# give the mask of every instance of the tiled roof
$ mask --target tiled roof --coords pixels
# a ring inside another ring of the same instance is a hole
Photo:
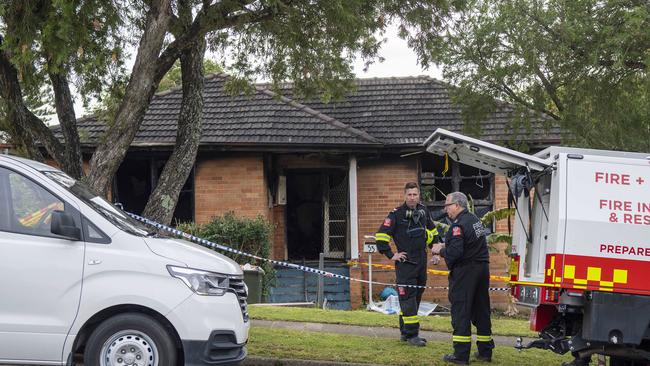
[[[292,99],[290,84],[281,91],[287,97],[279,97],[260,84],[253,94],[232,96],[225,93],[223,89],[227,75],[211,75],[205,78],[202,145],[235,145],[254,146],[271,145],[294,146],[300,145],[341,146],[368,146],[397,145],[412,146],[420,144],[438,127],[457,132],[463,132],[463,123],[460,107],[452,105],[449,95],[449,85],[426,77],[408,77],[356,79],[356,90],[340,101],[333,101],[327,104],[319,100],[311,100],[298,102]],[[177,88],[154,95],[132,146],[173,145],[176,137],[177,119],[183,91]],[[502,142],[511,139],[513,135],[508,133],[507,120],[513,109],[508,105],[501,102],[499,109],[481,124],[482,139],[494,142]],[[87,117],[77,120],[82,144],[96,145],[106,126],[93,117]],[[545,144],[560,141],[559,129],[553,128],[548,131],[539,124],[532,127],[532,133],[519,134],[519,138],[529,142]],[[61,137],[60,130],[55,127],[55,132]]]
[[[461,108],[452,104],[449,94],[449,85],[425,76],[405,77],[356,79],[356,91],[348,95],[341,101],[334,101],[326,104],[318,100],[300,101],[305,104],[344,123],[367,132],[386,144],[420,144],[438,127],[462,134],[464,124],[461,114]],[[514,111],[512,107],[505,103],[499,103],[498,110],[481,123],[481,139],[496,142],[506,141],[515,134],[506,126],[510,116]],[[522,127],[516,136],[524,140],[534,142],[559,141],[561,131],[557,128],[546,129],[540,122],[532,125],[532,132],[528,132]],[[282,93],[291,98],[291,88],[285,88]]]
[[[224,93],[223,87],[227,77],[220,75],[211,75],[205,78],[202,145],[228,145],[232,144],[271,145],[379,145],[379,141],[365,132],[351,127],[306,106],[283,97],[278,98],[275,94],[263,88],[257,88],[253,94],[232,96]],[[152,99],[141,126],[131,146],[174,145],[182,94],[181,89],[173,89],[155,95]],[[96,145],[106,128],[105,124],[92,117],[86,117],[77,121],[82,143]],[[60,134],[60,129],[55,129],[56,133]]]

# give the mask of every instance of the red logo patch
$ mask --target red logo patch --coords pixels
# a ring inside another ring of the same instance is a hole
[[[461,230],[461,228],[457,226],[455,227],[453,227],[452,232],[452,236],[460,236],[462,235]]]
[[[383,226],[390,227],[392,223],[392,220],[389,218],[385,218],[384,223],[383,221]]]
[[[399,288],[398,286],[398,291],[399,295],[403,295],[402,296],[406,295],[406,291],[405,288],[400,286]]]

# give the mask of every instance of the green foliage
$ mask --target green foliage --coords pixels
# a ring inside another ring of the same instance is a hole
[[[444,21],[455,9],[459,9],[466,1],[426,0],[416,2],[404,0],[341,0],[319,1],[300,0],[289,3],[277,0],[268,0],[252,3],[249,7],[251,13],[267,14],[268,18],[257,22],[246,19],[232,27],[211,33],[209,40],[210,50],[219,53],[226,72],[234,76],[234,81],[242,88],[241,80],[251,80],[258,76],[271,81],[273,91],[281,92],[283,81],[293,81],[293,91],[298,98],[319,95],[326,101],[339,98],[352,87],[352,68],[357,54],[367,64],[373,63],[384,40],[383,36],[387,26],[392,23],[399,24],[400,34],[419,55],[419,61],[424,65],[428,65],[430,60],[425,46],[439,41],[438,31],[444,27]]]
[[[515,208],[501,208],[488,212],[481,217],[481,221],[484,226],[490,226],[493,222],[508,218],[515,213]]]
[[[499,221],[505,219],[509,219],[515,212],[515,208],[501,208],[488,212],[481,217],[481,221],[485,227],[491,225],[494,222]],[[506,243],[507,245],[503,252],[507,255],[511,254],[510,253],[512,242],[512,235],[503,233],[492,233],[486,237],[488,248],[492,251],[498,251],[497,244],[502,243]]]
[[[508,243],[504,254],[509,255],[512,242],[512,237],[510,234],[498,233],[492,233],[486,237],[488,248],[491,252],[498,252],[497,244],[502,243]],[[490,211],[484,214],[480,219],[484,226],[490,226],[493,222],[508,218],[515,213],[515,208],[502,208]],[[436,221],[435,223],[439,232],[444,236],[449,229],[449,225],[443,222]],[[474,210],[473,199],[468,195],[468,210],[474,214]]]
[[[471,0],[466,9],[456,16],[444,38],[445,42],[437,43],[429,49],[433,60],[442,64],[444,77],[458,87],[455,99],[463,104],[465,119],[470,122],[466,127],[476,135],[476,122],[498,109],[510,114],[511,120],[509,128],[513,136],[507,145],[525,149],[520,143],[522,136],[535,137],[536,131],[531,128],[532,111],[543,112],[547,117],[541,125],[547,130],[552,126],[560,126],[567,132],[564,137],[564,143],[597,148],[634,151],[650,151],[650,80],[647,75],[650,61],[650,8],[647,1],[549,0],[518,0],[510,1],[488,0]],[[513,109],[502,106],[498,100],[503,100],[518,106]]]
[[[48,73],[70,75],[81,95],[97,94],[101,91],[107,76],[121,71],[124,42],[123,19],[128,7],[128,1],[83,0],[79,1],[60,0],[50,1],[32,1],[13,0],[0,2],[0,31],[4,40],[1,48],[10,55],[11,62],[18,70],[22,88],[40,90],[48,81]]]
[[[254,219],[236,216],[233,212],[229,212],[224,215],[215,217],[207,224],[199,225],[192,223],[184,223],[178,225],[178,229],[204,239],[264,258],[270,258],[272,245],[271,240],[272,227],[261,215]],[[231,258],[240,264],[251,263],[259,266],[264,270],[262,296],[266,296],[275,278],[275,271],[271,263],[264,261],[258,263],[252,258],[230,253],[221,253]]]
[[[180,61],[176,61],[172,67],[163,78],[159,84],[157,91],[159,92],[167,90],[173,88],[182,86],[182,79]],[[222,67],[215,62],[209,59],[205,59],[203,63],[203,70],[205,75],[219,73],[223,71]]]
[[[421,189],[421,198],[423,202],[428,202],[432,200],[434,187],[432,186],[422,186]]]
[[[114,122],[120,105],[124,97],[128,80],[125,76],[119,76],[111,82],[109,86],[98,95],[97,102],[93,107],[92,111],[92,115],[96,116],[98,120],[103,122],[110,127]]]

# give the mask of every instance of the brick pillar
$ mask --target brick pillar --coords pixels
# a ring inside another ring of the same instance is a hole
[[[359,250],[361,262],[367,262],[367,254],[363,253],[364,235],[374,235],[388,213],[393,209],[404,202],[404,185],[410,181],[417,181],[418,177],[416,159],[397,158],[372,161],[361,161],[358,165],[358,206],[359,228]],[[389,265],[388,269],[378,268],[373,269],[373,280],[382,282],[395,283],[395,273],[389,260],[380,254],[373,254],[373,263]],[[351,303],[353,309],[358,309],[361,305],[361,299],[366,296],[367,285],[352,281],[350,285],[351,291]],[[368,270],[366,266],[361,266],[356,269],[351,269],[351,277],[368,279]],[[372,287],[376,300],[383,286],[376,285]]]
[[[272,210],[273,222],[272,252],[271,254],[273,259],[280,260],[285,260],[285,247],[286,249],[285,241],[286,226],[285,219],[286,205],[275,205]]]

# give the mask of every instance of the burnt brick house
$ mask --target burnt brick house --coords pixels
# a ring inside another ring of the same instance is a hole
[[[460,108],[451,103],[447,84],[425,77],[358,79],[355,90],[342,100],[325,104],[320,101],[297,101],[290,98],[290,89],[285,90],[288,97],[280,97],[260,85],[252,95],[230,96],[223,91],[226,75],[212,75],[205,78],[203,134],[193,172],[183,188],[175,214],[176,219],[204,223],[214,216],[233,211],[238,215],[253,217],[261,215],[274,225],[272,258],[315,266],[321,252],[327,257],[327,269],[357,278],[367,278],[367,266],[348,266],[348,260],[367,261],[367,255],[362,252],[364,235],[373,235],[388,211],[402,203],[404,184],[409,181],[420,181],[426,204],[440,210],[447,192],[458,190],[471,194],[479,211],[506,206],[507,189],[502,178],[450,160],[445,174],[445,159],[423,152],[422,143],[438,127],[457,132],[464,131]],[[178,113],[182,97],[180,89],[173,89],[154,96],[131,147],[114,180],[113,198],[134,213],[140,213],[174,145]],[[289,270],[278,272],[278,282],[268,301],[280,302],[314,300],[316,276]],[[333,308],[359,308],[367,291],[360,283],[326,279],[325,297]],[[502,143],[521,131],[509,131],[508,120],[514,109],[504,104],[481,124],[481,138],[489,142]],[[105,125],[92,116],[78,120],[84,150],[92,150],[105,129]],[[538,128],[523,134],[530,147],[539,148],[559,143],[559,131]],[[505,275],[508,261],[504,253],[494,253],[491,263],[492,274]],[[424,300],[446,303],[447,294],[442,290],[428,290]],[[374,270],[373,279],[386,282],[394,281],[393,270]],[[504,293],[493,293],[493,306],[502,308],[507,300]],[[429,285],[442,286],[448,281],[444,276],[429,275]],[[506,222],[496,224],[496,230],[506,231]],[[374,256],[375,262],[388,264],[387,259]]]

